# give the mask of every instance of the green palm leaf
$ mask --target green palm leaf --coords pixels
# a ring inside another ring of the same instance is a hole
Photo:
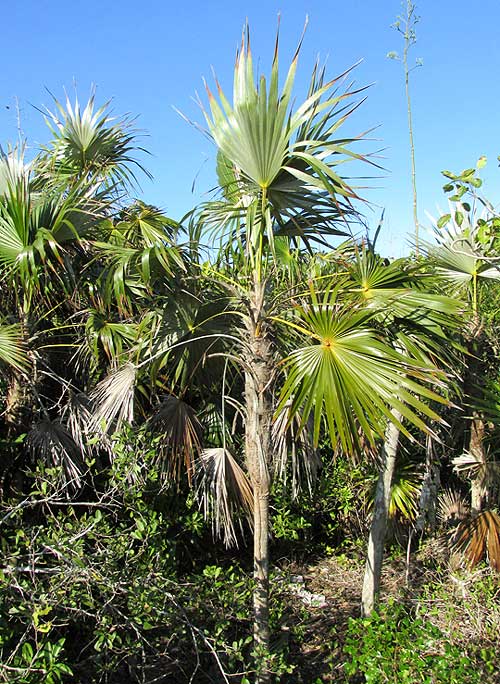
[[[354,138],[335,139],[335,134],[354,109],[345,104],[361,91],[338,92],[339,86],[346,74],[324,84],[324,70],[314,69],[307,99],[294,110],[292,106],[292,95],[300,45],[290,65],[281,90],[279,86],[278,57],[278,39],[268,83],[262,75],[256,83],[247,28],[237,55],[231,104],[217,81],[217,99],[207,86],[209,110],[204,112],[210,133],[218,148],[218,173],[224,201],[204,207],[204,219],[213,211],[217,212],[215,220],[231,231],[245,225],[245,239],[250,259],[268,241],[272,251],[275,234],[291,237],[306,244],[317,236],[346,234],[348,217],[357,216],[351,201],[358,198],[356,192],[337,173],[336,167],[350,159],[367,160],[349,148]]]
[[[0,325],[0,361],[19,371],[27,370],[28,364],[28,360],[24,343],[22,328],[20,325]]]
[[[98,108],[95,105],[95,95],[91,94],[85,106],[81,107],[77,97],[72,104],[67,96],[64,106],[54,97],[55,111],[47,110],[46,122],[53,134],[53,141],[46,151],[45,163],[47,171],[52,177],[58,177],[64,182],[71,182],[82,177],[93,180],[93,184],[106,183],[113,187],[117,184],[129,184],[137,180],[132,170],[134,166],[150,176],[134,156],[138,148],[136,144],[136,132],[128,118],[114,119],[109,112],[109,102]]]
[[[356,447],[357,425],[361,426],[368,439],[373,442],[376,436],[382,436],[386,420],[393,419],[390,408],[395,408],[411,423],[424,430],[429,431],[419,413],[439,421],[438,416],[421,398],[445,401],[424,384],[439,384],[443,379],[434,366],[417,364],[383,341],[370,325],[371,313],[350,308],[338,308],[328,292],[322,302],[318,302],[313,292],[313,304],[298,308],[301,329],[308,334],[310,344],[292,352],[284,364],[287,375],[281,394],[278,411],[282,409],[287,401],[292,400],[292,413],[301,410],[303,426],[312,412],[314,419],[314,442],[318,443],[321,423],[324,415],[332,442],[340,442],[344,450],[351,451]],[[408,435],[408,431],[401,425],[402,432]]]

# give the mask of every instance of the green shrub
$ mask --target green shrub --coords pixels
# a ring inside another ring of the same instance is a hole
[[[481,675],[470,658],[455,645],[449,642],[445,635],[436,627],[429,622],[413,616],[401,605],[391,602],[382,610],[365,619],[350,619],[344,651],[348,657],[345,668],[348,678],[363,674],[367,684],[478,684],[482,681]]]

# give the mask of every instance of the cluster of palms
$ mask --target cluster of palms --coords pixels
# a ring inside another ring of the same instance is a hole
[[[53,140],[28,164],[19,149],[3,155],[0,161],[0,348],[4,444],[13,454],[2,475],[7,496],[14,491],[13,477],[23,453],[55,469],[71,498],[85,483],[89,470],[113,457],[112,437],[124,426],[145,422],[157,437],[157,467],[168,478],[188,477],[218,533],[230,544],[236,537],[236,521],[247,515],[254,538],[254,636],[259,656],[257,682],[269,681],[269,505],[272,482],[292,455],[298,473],[303,472],[321,438],[327,435],[335,448],[352,455],[384,443],[381,481],[375,503],[368,570],[374,579],[363,600],[369,611],[377,594],[390,488],[400,433],[411,440],[424,432],[439,440],[442,406],[450,405],[450,378],[459,385],[458,354],[449,342],[465,309],[464,301],[438,292],[435,277],[461,271],[453,239],[434,251],[430,260],[388,262],[375,254],[372,245],[349,238],[357,218],[358,193],[340,176],[341,164],[371,162],[354,150],[359,139],[342,137],[341,127],[355,108],[358,91],[345,86],[346,75],[327,83],[322,69],[314,69],[306,101],[293,108],[292,94],[298,51],[280,88],[277,48],[268,84],[262,76],[256,85],[247,35],[236,60],[232,103],[218,86],[218,99],[208,90],[207,125],[217,150],[219,194],[177,225],[158,209],[130,199],[138,171],[136,137],[127,120],[112,120],[106,108],[96,109],[92,97],[84,108],[67,102],[48,115]],[[476,412],[470,423],[477,437],[481,417]],[[343,236],[342,248],[332,249],[330,238]],[[16,438],[25,434],[20,456]],[[483,274],[496,277],[490,264]]]

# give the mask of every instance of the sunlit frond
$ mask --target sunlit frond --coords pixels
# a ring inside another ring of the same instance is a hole
[[[15,187],[18,182],[27,180],[29,173],[29,165],[24,162],[23,149],[12,149],[5,153],[0,146],[0,196],[5,196],[10,192],[10,188]]]
[[[104,379],[99,382],[90,395],[93,407],[93,416],[92,427],[97,430],[102,430],[108,433],[119,428],[123,422],[132,423],[134,416],[134,396],[136,376],[136,368],[131,363],[127,363],[122,366],[110,372]]]
[[[4,325],[0,324],[0,361],[13,368],[19,371],[26,370],[29,366],[22,328],[20,325],[13,324],[9,325]]]
[[[335,293],[327,293],[321,302],[312,291],[312,302],[296,308],[298,327],[309,341],[307,345],[292,352],[284,364],[287,377],[281,393],[279,410],[283,409],[287,401],[292,400],[292,412],[301,411],[303,426],[310,415],[314,416],[314,443],[319,441],[321,423],[324,417],[333,443],[339,442],[346,451],[352,452],[357,442],[357,429],[359,424],[368,440],[373,441],[376,435],[382,436],[386,419],[392,420],[391,408],[396,408],[404,418],[425,431],[429,429],[419,414],[440,421],[439,417],[424,400],[431,399],[442,403],[444,400],[426,386],[439,384],[442,378],[433,365],[418,364],[401,354],[383,340],[370,325],[370,314],[365,311],[337,306]],[[400,424],[403,433],[408,435],[408,431]]]
[[[438,512],[441,523],[449,525],[455,525],[466,518],[470,513],[470,507],[467,501],[461,493],[455,490],[447,489],[438,496]]]
[[[306,100],[294,107],[293,91],[300,44],[281,84],[279,76],[277,39],[269,82],[262,75],[256,80],[250,47],[248,26],[237,54],[231,103],[216,80],[217,98],[207,85],[208,111],[202,106],[210,133],[218,149],[218,178],[224,200],[204,207],[202,215],[204,221],[224,227],[232,239],[243,240],[250,256],[265,241],[273,249],[274,237],[280,235],[307,245],[314,239],[327,244],[328,235],[349,234],[349,220],[357,216],[353,201],[359,199],[355,189],[340,177],[337,167],[349,160],[368,160],[351,149],[358,138],[336,137],[339,129],[358,105],[353,101],[362,90],[340,89],[349,71],[326,83],[324,70],[314,67]]]
[[[469,519],[462,521],[458,526],[452,538],[451,543],[453,549],[463,554],[470,566],[474,568],[481,560],[487,560],[493,569],[500,572],[500,516],[494,511],[486,510]]]
[[[134,166],[149,175],[135,157],[138,148],[136,144],[137,134],[133,128],[131,120],[126,117],[118,119],[110,115],[109,102],[98,108],[95,104],[95,95],[91,94],[85,106],[81,107],[77,96],[73,104],[67,96],[64,105],[54,98],[55,111],[46,110],[46,121],[53,135],[53,141],[47,149],[46,162],[50,173],[70,182],[84,175],[91,179],[97,187],[101,182],[130,184],[137,181],[133,171]]]
[[[477,454],[466,452],[452,459],[454,470],[459,474],[464,475],[468,478],[477,481],[480,487],[487,490],[499,480],[500,476],[500,462],[493,459],[489,459],[487,453]]]

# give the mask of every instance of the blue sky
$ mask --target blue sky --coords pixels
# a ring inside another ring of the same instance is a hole
[[[2,68],[0,76],[0,140],[4,145],[17,137],[15,97],[20,103],[22,130],[33,148],[47,140],[45,125],[36,107],[52,106],[48,89],[61,100],[65,88],[72,96],[75,83],[81,101],[85,101],[94,83],[99,103],[112,98],[114,113],[138,115],[137,126],[149,134],[142,141],[152,155],[144,161],[154,176],[153,184],[146,179],[141,184],[142,198],[163,208],[176,219],[202,199],[213,183],[214,153],[212,145],[174,111],[174,106],[200,123],[203,117],[192,97],[203,90],[202,76],[210,80],[212,66],[225,89],[231,90],[234,57],[245,18],[250,22],[253,52],[262,73],[268,73],[273,50],[278,11],[281,11],[281,64],[286,67],[302,31],[306,14],[310,18],[298,70],[298,92],[303,92],[316,56],[327,61],[327,74],[334,76],[362,58],[354,76],[359,86],[372,83],[367,100],[345,130],[354,134],[375,126],[377,142],[366,143],[366,151],[384,147],[382,165],[388,170],[363,193],[374,205],[366,211],[369,224],[375,227],[382,207],[386,208],[386,223],[379,247],[390,257],[407,253],[412,224],[409,150],[402,66],[386,58],[388,51],[402,51],[402,38],[390,27],[401,10],[400,0],[283,0],[223,1],[91,0],[81,3],[56,0],[20,0],[3,5]],[[420,222],[429,225],[425,210],[435,215],[437,203],[446,208],[441,170],[459,171],[474,164],[480,155],[486,155],[490,161],[482,173],[485,193],[495,205],[499,200],[500,115],[497,82],[500,71],[499,33],[500,7],[498,0],[482,0],[473,7],[463,0],[419,0],[416,9],[422,20],[416,27],[418,41],[411,58],[423,57],[424,65],[413,72],[411,82],[414,121]]]

